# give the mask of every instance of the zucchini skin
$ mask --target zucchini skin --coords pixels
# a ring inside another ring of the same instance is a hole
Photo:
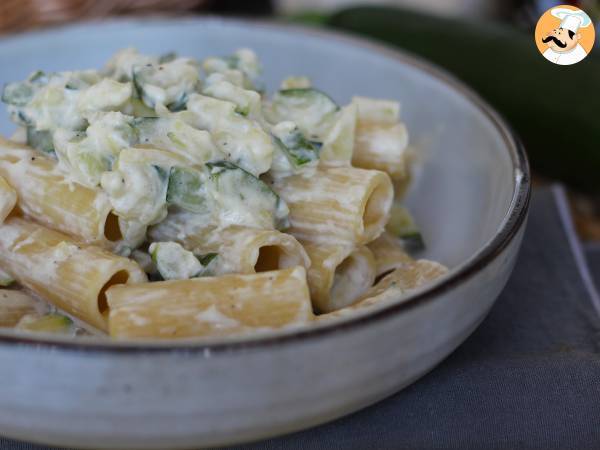
[[[584,61],[571,66],[560,66],[547,62],[537,49],[531,33],[524,33],[512,28],[491,23],[475,23],[463,20],[441,18],[390,7],[358,7],[339,11],[324,22],[330,27],[367,36],[404,49],[430,60],[448,70],[475,90],[509,121],[526,146],[532,166],[538,173],[564,181],[578,190],[590,193],[600,193],[600,127],[598,123],[600,104],[598,85],[600,78],[600,58],[596,47]]]

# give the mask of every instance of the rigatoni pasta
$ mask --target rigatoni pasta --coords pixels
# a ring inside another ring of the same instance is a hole
[[[412,155],[409,146],[409,135],[406,127],[399,119],[400,108],[398,103],[386,100],[373,99],[362,97],[354,97],[353,103],[358,109],[355,144],[352,160],[354,166],[369,169],[382,170],[389,174],[395,183],[400,183],[409,178]]]
[[[230,275],[137,285],[112,287],[106,292],[110,309],[110,335],[118,339],[131,338],[177,338],[207,336],[223,336],[250,332],[264,331],[306,324],[314,319],[304,269],[298,267],[289,269],[249,275]]]
[[[349,245],[334,245],[330,246],[308,242],[303,242],[304,246],[311,260],[311,266],[308,272],[308,281],[314,306],[317,311],[323,313],[333,311],[350,305],[359,299],[373,284],[376,274],[376,263],[372,253],[366,246],[356,247]]]
[[[381,236],[369,244],[368,247],[372,252],[374,256],[376,265],[376,277],[381,277],[388,274],[393,271],[399,269],[412,265],[414,260],[404,249],[399,239],[395,237],[388,232],[384,232]]]
[[[14,290],[0,289],[0,327],[15,327],[23,317],[29,314],[33,314],[37,312],[40,303],[30,296],[23,292]]]
[[[4,178],[0,176],[0,223],[1,225],[15,207],[17,200],[17,195],[15,190],[10,186],[8,184]]]
[[[136,263],[128,259],[110,253],[97,247],[80,244],[72,240],[67,236],[26,220],[17,217],[8,219],[0,228],[0,264],[19,283],[68,313],[102,330],[107,330],[107,307],[105,291],[111,286],[117,284],[146,282],[146,276]]]
[[[17,193],[19,210],[47,226],[85,241],[98,243],[118,240],[120,236],[117,219],[111,212],[111,205],[103,192],[80,185],[71,181],[66,173],[61,172],[57,162],[34,150],[25,148],[0,138],[0,173]]]
[[[164,339],[217,337],[296,328],[400,296],[443,273],[443,267],[412,258],[403,249],[422,247],[423,239],[409,215],[397,201],[410,179],[411,161],[406,127],[400,121],[397,101],[356,97],[345,107],[301,76],[287,78],[271,96],[264,94],[259,77],[261,65],[254,51],[241,49],[228,56],[208,58],[202,62],[175,55],[144,55],[129,47],[116,53],[101,71],[34,72],[25,80],[6,84],[1,97],[18,129],[11,142],[0,138],[0,288],[0,301],[0,324],[24,332],[59,333],[72,336],[87,332],[105,334],[116,339]]]
[[[235,226],[216,231],[195,230],[187,215],[175,214],[157,226],[151,229],[149,234],[154,241],[175,241],[197,254],[209,254],[213,253],[218,255],[213,270],[215,274],[241,273],[246,274],[287,268],[297,266],[303,266],[306,270],[310,265],[310,260],[301,244],[291,235],[274,230]]]
[[[317,316],[317,320],[328,320],[354,314],[356,311],[393,301],[398,301],[403,298],[407,298],[407,294],[447,274],[448,270],[445,266],[433,261],[420,259],[409,265],[395,270],[384,277],[379,281],[370,289],[357,301],[352,305],[323,315]]]
[[[290,232],[300,240],[330,244],[344,245],[349,244],[363,245],[378,237],[383,231],[389,218],[389,213],[393,200],[393,189],[389,176],[384,172],[367,170],[348,167],[349,168],[321,168],[310,176],[296,175],[278,181],[275,185],[276,190],[287,203],[290,209]]]

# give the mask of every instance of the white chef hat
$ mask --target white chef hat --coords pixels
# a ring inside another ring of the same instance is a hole
[[[589,16],[584,12],[580,10],[575,11],[567,8],[553,8],[550,13],[555,17],[559,18],[561,21],[560,27],[564,29],[569,30],[576,33],[580,27],[585,28],[591,24],[591,20]]]

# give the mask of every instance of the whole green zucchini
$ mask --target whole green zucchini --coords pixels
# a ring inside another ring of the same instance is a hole
[[[524,33],[512,28],[494,24],[442,18],[389,7],[359,7],[340,11],[324,22],[331,27],[363,35],[380,40],[419,55],[447,69],[474,89],[508,120],[525,143],[533,168],[539,173],[562,180],[580,190],[595,193],[600,192],[600,59],[597,48],[583,61],[572,66],[557,66],[544,59],[535,46],[533,33]]]

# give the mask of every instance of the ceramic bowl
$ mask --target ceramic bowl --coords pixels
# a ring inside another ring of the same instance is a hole
[[[138,344],[28,337],[5,331],[0,333],[0,435],[63,446],[118,448],[179,448],[221,445],[260,439],[310,427],[366,407],[414,382],[452,352],[483,320],[508,278],[515,262],[526,221],[530,188],[528,166],[523,149],[499,116],[470,90],[440,70],[416,58],[371,43],[330,33],[262,23],[201,18],[128,20],[82,24],[0,40],[0,82],[22,79],[34,69],[57,70],[98,67],[117,49],[132,45],[145,52],[160,53],[172,50],[195,57],[226,54],[243,45],[255,49],[264,63],[266,88],[273,90],[282,78],[290,74],[309,75],[315,84],[343,104],[355,94],[396,99],[402,102],[402,116],[409,129],[412,143],[422,149],[425,161],[407,198],[429,246],[425,256],[445,263],[452,269],[448,275],[413,295],[333,323],[271,335],[221,341]],[[4,114],[0,123],[2,134],[13,130]]]

